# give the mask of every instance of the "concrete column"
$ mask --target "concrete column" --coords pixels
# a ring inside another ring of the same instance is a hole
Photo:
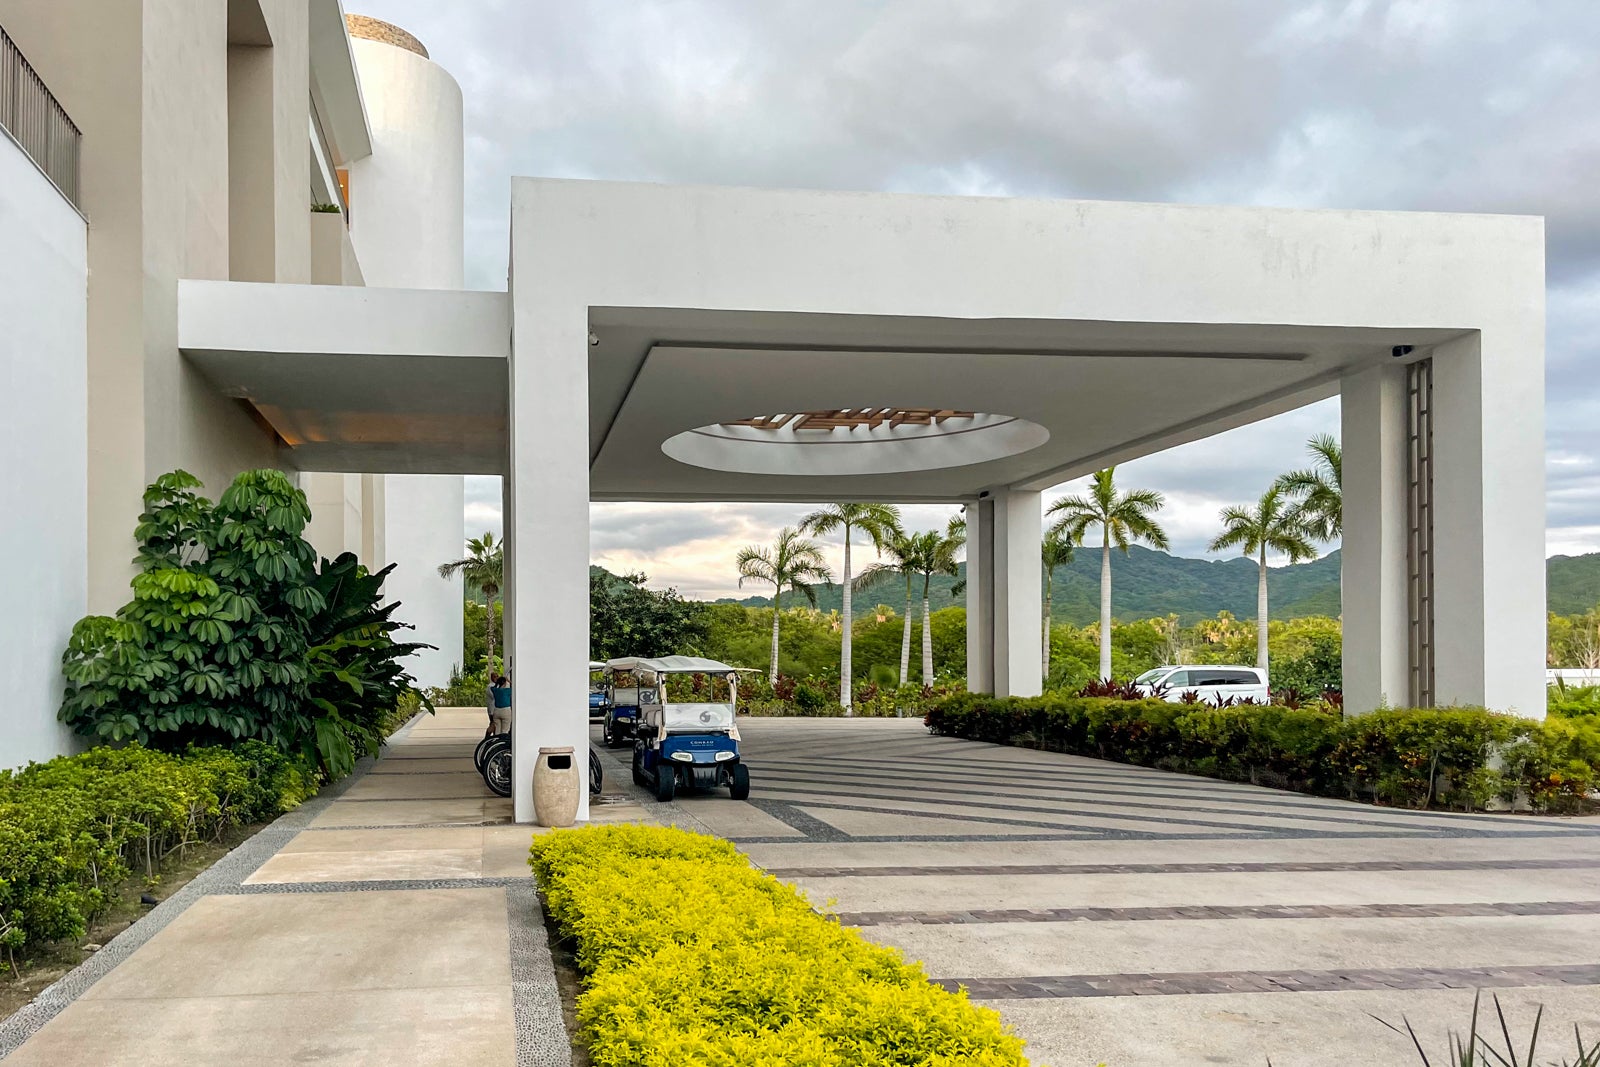
[[[227,49],[229,216],[228,239],[229,275],[233,280],[267,282],[277,280],[277,217],[274,109],[274,62],[276,50],[270,47],[230,44]]]
[[[1406,373],[1403,365],[1395,363],[1368,368],[1344,378],[1341,382],[1343,530],[1341,560],[1344,708],[1351,713],[1369,712],[1385,704],[1401,706],[1409,700],[1409,644],[1406,413]]]
[[[1042,580],[1040,558],[1042,531],[1042,504],[1040,492],[1009,489],[993,493],[993,651],[994,691],[997,696],[1036,696],[1042,691],[1042,667],[1039,652],[1042,611]]]
[[[1437,704],[1474,704],[1542,719],[1545,706],[1545,649],[1544,340],[1542,314],[1521,316],[1505,327],[1472,334],[1441,345],[1433,351],[1435,622]]]
[[[991,492],[968,507],[967,588],[968,620],[968,690],[1003,696],[1034,696],[1042,692],[1042,668],[1039,651],[1042,610],[1042,581],[1039,559],[1042,521],[1040,492],[1003,489]]]
[[[969,692],[994,693],[994,684],[992,651],[993,639],[992,591],[993,585],[991,572],[994,524],[992,499],[969,502],[964,509],[968,527],[968,539],[966,548],[967,658],[967,687]]]
[[[532,821],[532,772],[541,746],[572,746],[586,783],[588,737],[587,672],[589,637],[588,567],[589,543],[588,327],[585,314],[576,308],[561,314],[541,306],[539,296],[513,280],[513,337],[510,422],[510,506],[506,514],[506,533],[513,543],[506,640],[513,656],[515,816],[520,823]],[[588,818],[587,787],[582,790],[578,819]]]

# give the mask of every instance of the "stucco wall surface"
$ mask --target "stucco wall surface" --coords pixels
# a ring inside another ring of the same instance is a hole
[[[0,768],[46,759],[70,749],[71,735],[56,721],[62,690],[59,660],[72,626],[87,610],[87,352],[86,319],[87,254],[85,222],[7,136],[0,132],[0,324],[0,396],[5,397],[5,417],[0,420],[0,502],[0,552],[9,563],[0,622],[0,683],[6,696],[0,711]]]

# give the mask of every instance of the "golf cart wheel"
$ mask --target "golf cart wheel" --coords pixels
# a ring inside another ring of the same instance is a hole
[[[495,734],[489,734],[477,743],[474,755],[474,763],[477,770],[482,773],[488,752],[494,742],[502,739],[505,735]]]
[[[588,755],[589,771],[589,789],[592,796],[600,796],[603,788],[603,768],[597,752],[591,748]]]
[[[636,744],[632,757],[632,778],[635,785],[645,787],[649,785],[649,781],[642,768],[642,751]]]
[[[602,721],[602,745],[607,748],[615,747],[615,740],[609,718]]]
[[[741,763],[734,765],[731,769],[730,793],[732,800],[748,800],[750,789],[750,781],[748,769]]]
[[[663,760],[657,767],[655,787],[655,795],[657,800],[664,803],[672,801],[674,797],[676,788],[676,776],[675,769]]]
[[[509,797],[512,792],[513,758],[510,743],[493,748],[486,759],[483,774],[486,785],[496,796]]]

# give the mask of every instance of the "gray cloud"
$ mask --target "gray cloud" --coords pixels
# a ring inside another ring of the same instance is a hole
[[[1600,121],[1599,6],[1587,0],[1510,4],[1489,0],[1215,0],[987,0],[767,0],[759,5],[729,0],[579,4],[539,0],[438,4],[430,0],[365,0],[359,7],[412,29],[462,84],[468,109],[468,283],[493,289],[505,286],[509,176],[519,174],[824,188],[1543,214],[1547,218],[1549,293],[1548,379],[1552,546],[1600,548],[1600,489],[1591,466],[1600,446],[1600,388],[1591,369],[1600,355]],[[1129,465],[1129,474],[1187,501],[1248,499],[1282,456],[1297,454],[1309,428],[1337,428],[1334,405]],[[662,520],[619,535],[666,550],[680,520]]]

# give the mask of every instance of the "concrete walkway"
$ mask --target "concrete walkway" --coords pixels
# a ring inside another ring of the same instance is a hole
[[[542,922],[526,862],[532,827],[512,825],[510,802],[489,795],[470,760],[484,721],[482,709],[460,709],[422,718],[395,740],[370,770],[276,822],[148,915],[89,962],[0,1027],[0,1054],[7,1067],[261,1065],[460,1065],[565,1064],[571,1061]],[[644,815],[636,803],[595,805],[597,818],[623,821]]]
[[[735,804],[722,794],[681,798],[667,815],[729,837],[756,860],[873,937],[925,962],[930,973],[999,1008],[1029,1042],[1033,1061],[1060,1067],[1136,1067],[1177,1062],[1306,1067],[1415,1063],[1415,1052],[1366,1014],[1409,1017],[1442,1058],[1444,1031],[1467,1026],[1474,987],[1497,991],[1525,1033],[1534,1005],[1546,1005],[1546,1052],[1570,1052],[1572,1024],[1600,1038],[1600,823],[1590,820],[1413,813],[1358,805],[1055,754],[930,737],[918,721],[755,719],[740,723],[753,780],[750,804]]]

